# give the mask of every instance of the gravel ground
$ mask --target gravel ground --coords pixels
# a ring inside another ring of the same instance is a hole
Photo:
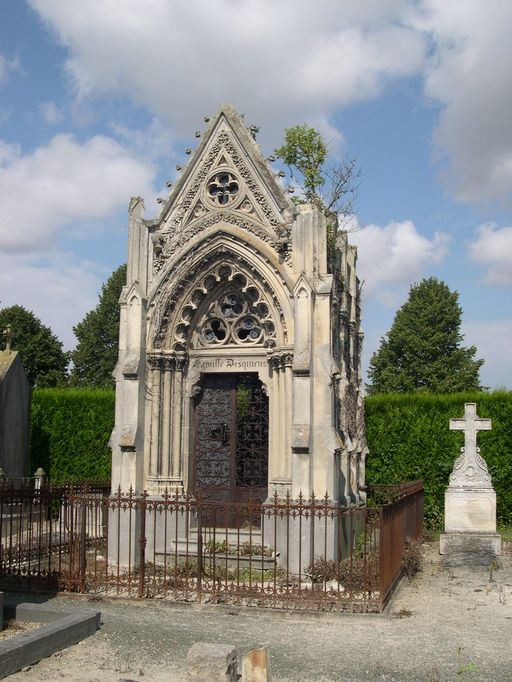
[[[125,679],[141,682],[179,682],[186,679],[185,668],[186,652],[197,641],[221,642],[235,645],[241,655],[254,646],[268,643],[271,652],[274,682],[446,681],[451,680],[512,681],[512,552],[507,548],[498,570],[457,568],[444,568],[435,544],[425,544],[423,570],[411,580],[404,581],[385,615],[297,614],[206,605],[182,605],[156,600],[117,602],[113,600],[97,602],[59,597],[51,600],[51,606],[57,608],[99,608],[102,613],[102,627],[94,636],[10,678],[16,682],[68,680],[118,682]]]

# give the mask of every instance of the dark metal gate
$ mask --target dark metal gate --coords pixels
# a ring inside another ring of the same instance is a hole
[[[196,401],[195,412],[195,439],[194,491],[200,498],[231,503],[243,502],[249,499],[265,501],[268,489],[268,399],[256,374],[205,374],[202,380],[202,391]],[[219,519],[218,525],[224,525]]]

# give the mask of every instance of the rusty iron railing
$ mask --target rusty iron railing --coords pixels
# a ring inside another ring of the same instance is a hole
[[[403,556],[409,540],[421,540],[423,531],[424,499],[423,481],[415,481],[393,486],[369,486],[370,499],[374,499],[379,504],[380,524],[380,550],[379,570],[381,609],[385,605],[401,574]]]
[[[361,612],[381,612],[402,572],[402,559],[408,540],[421,538],[423,515],[423,487],[420,481],[399,486],[374,487],[368,490],[372,503],[365,507],[343,507],[325,498],[272,498],[263,502],[250,499],[243,503],[214,502],[176,491],[157,496],[118,491],[113,495],[102,485],[30,488],[0,485],[0,589],[63,590],[143,598],[156,596],[182,601],[225,603],[279,608]]]

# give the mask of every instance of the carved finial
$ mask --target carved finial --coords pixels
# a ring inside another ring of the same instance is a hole
[[[210,118],[209,116],[205,116],[204,119],[204,121],[205,123],[209,123],[211,119]]]
[[[286,175],[284,171],[280,170],[277,174],[278,177],[284,178],[285,176]]]
[[[196,138],[200,138],[201,137],[201,133],[198,129],[194,134]]]
[[[256,136],[260,129],[260,127],[254,124],[252,124],[249,128],[249,130],[253,139],[256,139]]]
[[[169,180],[166,182],[166,186],[169,188],[171,188],[173,186],[173,182],[170,180]]]
[[[275,162],[276,160],[276,159],[275,155],[271,155],[267,157],[267,161],[271,162]]]
[[[140,197],[131,197],[129,205],[129,213],[133,212],[136,207],[140,204],[142,205],[142,209],[144,207],[144,203],[142,198]]]
[[[179,171],[183,170],[182,169],[182,165],[178,164],[176,166],[176,170]]]
[[[294,193],[295,191],[295,187],[291,186],[288,187],[288,192],[290,193]]]
[[[12,326],[9,324],[3,331],[3,336],[5,337],[6,343],[5,350],[10,352],[11,350],[12,352],[12,344],[15,337],[15,335],[12,329]]]
[[[186,154],[189,155],[192,153],[192,149],[191,148],[187,148],[185,151]]]

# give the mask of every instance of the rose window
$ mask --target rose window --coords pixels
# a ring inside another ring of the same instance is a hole
[[[239,183],[233,174],[224,171],[216,173],[209,181],[207,185],[207,192],[208,196],[215,204],[223,206],[227,205],[233,201],[239,192]]]
[[[210,346],[230,344],[245,345],[275,345],[275,327],[273,322],[270,318],[270,312],[265,302],[254,302],[239,292],[229,292],[218,301],[214,302],[200,325],[199,340],[201,345]]]

